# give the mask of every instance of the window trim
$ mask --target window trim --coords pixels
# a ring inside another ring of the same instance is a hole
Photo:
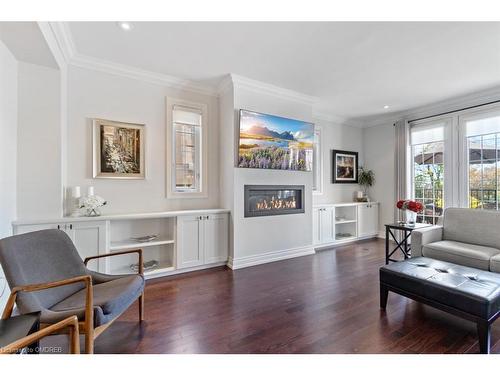
[[[431,128],[433,123],[440,123],[444,122],[444,130],[443,141],[444,145],[443,160],[444,168],[443,209],[450,207],[456,206],[456,199],[457,195],[456,191],[456,173],[454,173],[458,167],[457,162],[453,156],[455,151],[455,143],[453,135],[456,124],[456,117],[448,114],[410,122],[408,141],[408,149],[407,153],[408,157],[408,164],[407,175],[409,176],[407,190],[412,199],[415,199],[414,181],[413,150],[413,145],[411,139],[411,128],[426,127]]]
[[[495,117],[500,115],[500,105],[495,104],[460,112],[457,116],[458,120],[457,134],[458,146],[458,152],[460,159],[460,164],[458,180],[459,192],[459,206],[468,208],[470,203],[469,200],[469,156],[467,150],[467,136],[466,131],[467,122],[470,121],[478,120],[490,117]]]
[[[204,103],[199,103],[171,97],[167,97],[166,100],[166,152],[166,165],[165,169],[166,177],[166,195],[167,199],[198,198],[208,198],[208,124],[209,120],[208,113],[208,105]],[[175,190],[173,185],[175,180],[175,148],[173,114],[173,110],[175,106],[187,107],[195,109],[201,112],[202,119],[200,129],[201,134],[200,143],[199,159],[197,163],[199,170],[196,172],[200,174],[199,182],[199,189],[196,191],[185,190],[187,191],[179,191]]]
[[[315,124],[314,129],[314,137],[318,136],[318,156],[317,166],[315,161],[313,158],[313,182],[312,191],[313,195],[323,195],[323,149],[322,130],[321,126]],[[317,180],[317,185],[315,190],[314,188],[314,170],[316,170]]]

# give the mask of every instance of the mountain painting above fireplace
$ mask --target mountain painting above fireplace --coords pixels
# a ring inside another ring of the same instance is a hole
[[[244,198],[245,209],[244,214],[245,217],[252,217],[289,214],[305,213],[304,189],[304,185],[245,185]]]
[[[238,167],[247,168],[275,169],[305,171],[312,171],[313,161],[314,124],[302,121],[244,110],[240,110],[240,125],[239,144]]]

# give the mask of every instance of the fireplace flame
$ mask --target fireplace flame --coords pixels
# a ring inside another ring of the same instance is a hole
[[[290,209],[296,209],[296,202],[295,197],[285,199],[272,196],[271,199],[264,199],[256,203],[256,208],[258,211],[267,210]]]

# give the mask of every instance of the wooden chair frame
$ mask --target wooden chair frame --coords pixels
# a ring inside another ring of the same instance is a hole
[[[79,322],[79,331],[85,334],[85,350],[87,354],[93,354],[94,350],[94,340],[108,328],[119,316],[107,323],[98,327],[94,327],[93,300],[93,292],[92,279],[90,275],[87,275],[46,283],[17,286],[13,288],[7,301],[2,317],[2,319],[6,319],[10,317],[12,313],[18,292],[32,292],[66,285],[76,283],[85,283],[86,295],[84,322]],[[134,249],[130,250],[117,252],[88,257],[84,261],[85,267],[90,260],[133,253],[138,253],[139,261],[139,265],[138,274],[144,276],[143,255],[142,249]],[[139,307],[139,321],[144,321],[144,292],[138,297]],[[63,327],[56,330],[52,330],[52,335],[67,330]],[[41,324],[42,328],[53,326],[49,324]]]
[[[79,327],[77,316],[73,315],[56,323],[46,327],[23,338],[17,340],[1,348],[0,349],[0,354],[11,354],[16,353],[20,350],[40,340],[42,338],[57,333],[62,330],[68,330],[68,332],[70,343],[70,354],[80,354]]]

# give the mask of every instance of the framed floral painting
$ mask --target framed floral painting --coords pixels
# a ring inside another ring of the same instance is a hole
[[[138,124],[128,123],[99,119],[93,119],[93,178],[100,178],[129,179],[145,179],[145,153],[144,124]]]

